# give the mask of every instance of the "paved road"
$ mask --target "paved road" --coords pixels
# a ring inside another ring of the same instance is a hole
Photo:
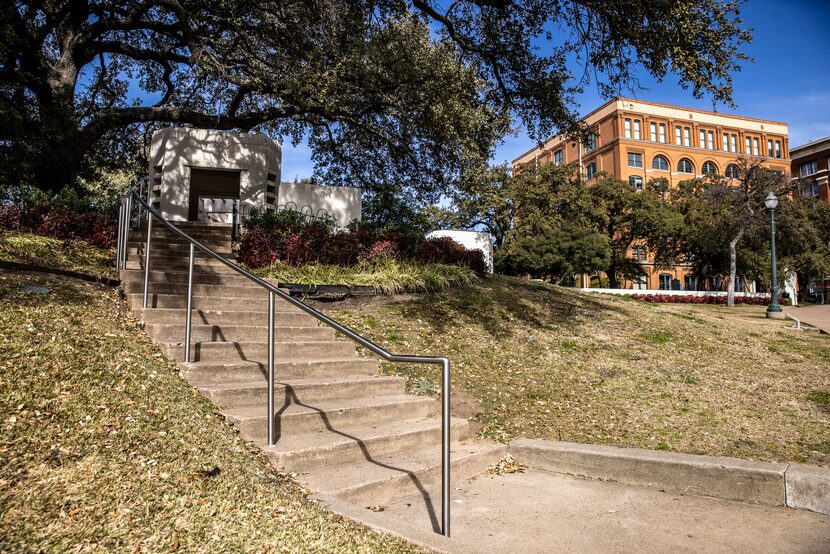
[[[797,318],[804,323],[811,325],[820,329],[826,334],[830,334],[830,303],[823,305],[817,305],[802,307],[785,308],[785,312]]]

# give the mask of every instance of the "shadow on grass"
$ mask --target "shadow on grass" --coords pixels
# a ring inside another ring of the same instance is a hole
[[[612,314],[626,315],[626,310],[621,306],[595,299],[589,295],[539,282],[530,282],[512,278],[499,276],[490,278],[482,284],[461,289],[456,289],[437,294],[424,295],[393,303],[401,307],[401,314],[410,319],[420,319],[439,332],[445,332],[459,325],[480,325],[490,336],[498,338],[510,337],[516,333],[516,326],[509,321],[514,318],[527,325],[543,329],[552,329],[560,325],[577,325],[582,317],[607,317]]]

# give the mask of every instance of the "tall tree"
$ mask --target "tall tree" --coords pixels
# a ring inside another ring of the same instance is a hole
[[[122,133],[149,124],[177,124],[221,129],[260,130],[295,141],[309,140],[319,175],[329,181],[410,191],[416,200],[429,201],[468,167],[486,160],[512,115],[518,115],[536,139],[574,126],[577,120],[573,97],[595,75],[606,97],[635,84],[632,72],[638,63],[658,79],[672,73],[698,97],[708,93],[716,102],[731,102],[731,75],[745,58],[739,49],[750,38],[738,16],[739,0],[623,0],[612,2],[541,0],[461,0],[447,4],[434,0],[156,0],[44,0],[4,2],[0,8],[0,156],[4,179],[32,180],[42,188],[60,188],[84,174],[89,154],[100,148],[106,158],[124,142]]]
[[[699,277],[716,274],[728,273],[727,305],[733,306],[736,280],[739,266],[738,257],[739,247],[748,230],[765,215],[764,199],[771,190],[781,198],[791,193],[794,187],[783,174],[762,166],[759,162],[742,158],[735,161],[740,170],[738,179],[711,176],[682,183],[672,194],[675,207],[685,216],[678,242],[686,260],[693,264]]]
[[[676,223],[673,215],[657,186],[650,186],[638,192],[630,183],[617,179],[602,176],[597,182],[587,188],[589,215],[594,228],[606,238],[611,250],[606,267],[602,268],[608,279],[610,288],[618,288],[621,279],[632,279],[645,273],[641,264],[629,256],[630,248],[639,242],[651,245],[671,232],[666,229]]]
[[[484,168],[474,167],[463,175],[454,194],[451,226],[467,229],[484,228],[494,238],[494,245],[497,250],[503,247],[506,239],[515,222],[516,205],[515,196],[515,181],[507,164]]]

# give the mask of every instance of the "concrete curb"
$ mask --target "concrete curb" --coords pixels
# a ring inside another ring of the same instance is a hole
[[[678,493],[719,498],[729,500],[806,509],[830,516],[830,469],[796,464],[780,464],[721,457],[715,457],[627,448],[525,439],[510,442],[510,453],[521,463],[533,468],[593,479],[606,480]]]

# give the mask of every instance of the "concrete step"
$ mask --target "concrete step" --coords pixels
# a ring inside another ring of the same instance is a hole
[[[230,238],[232,233],[231,226],[224,227],[200,226],[175,226],[184,233],[192,237],[225,237]],[[156,221],[154,222],[152,231],[154,236],[163,236],[178,237],[179,235],[164,225]],[[130,240],[139,240],[132,237],[146,237],[146,227],[143,226],[139,229],[134,229],[130,231]]]
[[[235,285],[244,285],[252,283],[250,279],[225,266],[209,267],[195,265],[194,270],[194,284]],[[150,269],[150,284],[173,284],[186,285],[188,278],[188,273],[186,269],[182,271],[157,271]],[[144,275],[144,270],[128,270],[120,272],[120,279],[123,286],[130,283],[134,283],[143,287]]]
[[[341,358],[291,360],[275,358],[275,372],[277,380],[331,377],[342,377],[356,375],[377,375],[379,366],[377,360],[350,356]],[[225,362],[210,360],[202,362],[179,363],[182,375],[192,384],[196,386],[260,379],[265,384],[267,376],[267,364],[260,361],[231,361]]]
[[[194,321],[191,325],[191,340],[195,342],[205,342],[209,341],[224,342],[251,341],[268,341],[268,329],[264,322],[259,325],[214,325],[196,324]],[[277,319],[275,315],[275,340],[279,342],[297,341],[304,342],[334,341],[335,333],[333,329],[316,325],[295,327],[282,325],[276,328]],[[169,342],[176,339],[184,340],[185,332],[185,324],[145,324],[145,329],[155,342]]]
[[[208,284],[204,283],[194,284],[193,289],[194,296],[225,296],[256,299],[266,302],[266,308],[269,291],[261,286],[249,280],[247,283],[227,285]],[[149,290],[155,294],[179,295],[185,297],[187,293],[187,283],[156,283],[151,281]],[[122,284],[122,288],[126,294],[137,293],[143,293],[143,282],[131,281]]]
[[[329,466],[309,474],[300,475],[299,479],[311,489],[330,494],[361,506],[384,506],[398,498],[419,494],[435,508],[436,513],[440,513],[441,491],[441,448],[439,443],[433,446],[416,450],[407,449],[371,457],[371,459]],[[507,445],[468,440],[463,442],[453,442],[451,446],[451,477],[456,483],[486,471],[507,453]]]
[[[162,255],[169,256],[190,256],[190,243],[184,242],[166,242],[160,241],[157,243],[153,243],[150,247],[150,251],[154,257]],[[144,253],[147,249],[147,244],[132,242],[127,247],[127,258],[138,256],[144,257]],[[220,249],[210,248],[216,253],[226,258],[233,257],[233,252],[229,245]],[[205,258],[211,255],[200,248],[196,248],[194,254],[197,258]]]
[[[210,235],[195,235],[190,238],[213,250],[219,251],[220,250],[230,251],[232,248],[232,242],[230,236]],[[158,245],[180,245],[184,248],[185,252],[189,250],[189,245],[190,241],[186,238],[171,234],[163,233],[158,233],[154,231],[151,242],[151,251]],[[137,234],[131,233],[127,242],[127,247],[139,247],[143,250],[146,246],[146,242],[147,238],[146,233]]]
[[[215,361],[219,362],[230,361],[251,361],[267,363],[268,341],[256,342],[218,342],[194,341],[191,346],[192,361]],[[350,342],[329,340],[331,341],[284,342],[280,341],[275,342],[275,359],[286,360],[299,360],[312,359],[316,360],[341,359],[356,355],[354,344]],[[182,342],[174,343],[158,343],[165,350],[168,357],[175,360],[183,359],[184,347]]]
[[[379,396],[402,395],[405,391],[405,379],[397,376],[350,375],[343,377],[321,377],[309,379],[295,379],[287,380],[280,377],[275,384],[275,397],[282,403],[288,399],[305,404],[364,396]],[[263,377],[252,380],[196,385],[200,392],[221,408],[230,408],[265,404],[267,400],[267,384]]]
[[[396,452],[417,450],[441,445],[442,429],[440,419],[419,419],[413,420],[378,422],[367,426],[341,427],[333,431],[327,429],[310,433],[286,435],[280,436],[275,447],[269,447],[265,441],[258,444],[271,459],[274,466],[284,471],[309,472],[339,464],[359,463]],[[469,439],[473,428],[466,419],[452,418],[451,423],[451,436],[457,441]]]
[[[254,311],[260,311],[267,310],[268,302],[267,295],[257,298],[247,297],[219,296],[215,295],[209,296],[194,295],[192,308],[202,310],[228,310],[232,308],[236,310],[250,309]],[[148,308],[174,308],[187,309],[187,299],[185,295],[179,294],[154,293],[151,286],[148,295]],[[142,307],[143,299],[143,293],[127,293],[126,297],[131,309],[138,309]]]
[[[151,270],[155,268],[162,271],[166,271],[187,272],[189,264],[189,258],[187,255],[179,256],[175,256],[152,254],[150,258]],[[205,257],[195,260],[194,267],[225,267],[231,272],[236,272],[228,267],[220,260],[210,257]],[[144,257],[128,257],[126,264],[126,270],[144,270]],[[234,259],[227,258],[229,262],[236,263]]]
[[[217,325],[267,325],[268,311],[216,310],[198,310],[194,309],[192,315],[192,324]],[[186,317],[186,308],[151,308],[145,309],[138,307],[132,311],[138,320],[144,321],[146,325],[175,324],[184,324]],[[298,309],[283,302],[277,302],[275,308],[275,326],[280,327],[288,326],[293,327],[311,327],[319,325],[316,319]]]
[[[430,397],[402,395],[363,397],[317,402],[309,405],[292,403],[286,404],[278,402],[275,406],[275,416],[279,436],[327,429],[336,431],[339,427],[351,427],[370,424],[379,421],[396,421],[425,418],[433,416],[439,407],[439,403]],[[242,435],[253,441],[265,441],[267,430],[267,407],[264,402],[258,405],[224,410],[221,412],[238,428]]]

